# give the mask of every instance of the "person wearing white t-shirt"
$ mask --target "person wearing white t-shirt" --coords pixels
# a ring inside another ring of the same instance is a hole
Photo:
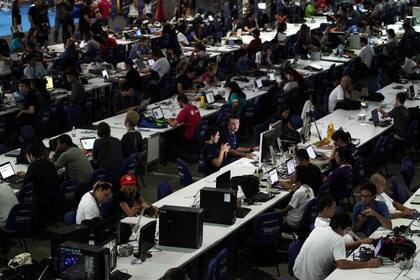
[[[314,228],[326,227],[330,227],[331,218],[336,212],[336,200],[332,196],[326,195],[319,199],[318,207],[318,211],[319,211],[314,223]],[[355,236],[355,239],[359,239],[350,231],[343,236],[345,244],[346,250],[352,250],[357,248],[363,244],[369,244],[373,241],[369,238],[363,239],[356,241],[353,239],[352,235]]]
[[[190,45],[188,40],[185,34],[187,27],[185,24],[181,24],[178,28],[177,39],[181,47],[185,47]]]
[[[3,184],[0,188],[0,228],[4,228],[5,225],[10,212],[15,205],[19,204],[16,195],[13,190],[9,185],[5,184]]]
[[[294,276],[301,280],[305,280],[309,279],[313,280],[324,279],[328,276],[331,271],[331,267],[335,264],[340,269],[348,269],[371,268],[380,266],[380,261],[375,258],[365,262],[357,262],[349,260],[346,257],[345,243],[343,237],[351,226],[352,222],[350,216],[346,213],[340,213],[333,216],[330,223],[330,227],[319,227],[314,229],[304,243],[295,261],[293,269]]]
[[[306,184],[308,180],[304,173],[304,166],[296,166],[295,172],[296,182],[296,188],[288,205],[288,206],[279,211],[285,216],[285,221],[289,227],[294,228],[299,228],[300,223],[306,206],[308,202],[314,198],[314,193],[310,186]]]
[[[84,194],[80,201],[77,209],[76,220],[76,224],[81,224],[85,220],[90,220],[94,218],[101,218],[99,207],[100,205],[109,201],[112,197],[112,184],[103,181],[99,181],[93,186],[93,190],[88,192]]]
[[[149,66],[144,69],[140,70],[140,73],[147,74],[152,72],[153,71],[157,73],[160,80],[165,74],[169,73],[170,69],[170,65],[168,59],[165,57],[160,49],[156,48],[152,50],[152,57],[155,62],[152,66]]]
[[[330,93],[328,101],[328,109],[330,113],[334,111],[337,104],[345,100],[347,92],[351,86],[351,78],[346,75],[341,78],[340,83],[334,90]]]
[[[370,69],[372,66],[372,62],[373,58],[375,55],[375,53],[373,49],[368,43],[368,41],[366,37],[360,37],[360,41],[361,49],[359,54],[358,57],[360,57],[361,61],[366,67]]]
[[[416,214],[416,210],[406,207],[400,203],[392,199],[389,195],[385,193],[386,184],[386,180],[384,176],[378,173],[374,173],[370,178],[370,182],[376,186],[377,191],[376,200],[384,202],[388,208],[390,214],[390,218],[393,219],[412,216]]]

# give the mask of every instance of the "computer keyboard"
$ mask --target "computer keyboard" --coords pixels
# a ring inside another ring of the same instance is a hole
[[[111,273],[110,278],[110,280],[126,280],[131,278],[132,276],[129,274],[122,272],[119,270],[115,270],[115,271]]]
[[[238,218],[244,218],[251,210],[250,208],[242,207],[237,207],[236,211],[235,212],[235,216]]]

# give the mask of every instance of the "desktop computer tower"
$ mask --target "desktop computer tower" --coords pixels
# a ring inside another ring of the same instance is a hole
[[[164,246],[169,246],[187,248],[197,249],[201,247],[203,239],[203,226],[204,210],[200,208],[184,207],[165,205],[160,208],[159,219],[159,245]]]
[[[234,224],[236,220],[235,214],[236,206],[236,202],[237,192],[234,190],[218,188],[210,188],[206,187],[200,190],[200,208],[204,208],[204,222],[215,223],[230,225]]]

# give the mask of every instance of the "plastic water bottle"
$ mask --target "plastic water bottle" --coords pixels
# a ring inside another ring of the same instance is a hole
[[[71,137],[74,138],[76,137],[76,134],[75,129],[76,129],[73,125],[72,130]]]

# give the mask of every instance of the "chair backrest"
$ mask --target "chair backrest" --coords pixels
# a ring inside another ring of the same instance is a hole
[[[6,154],[4,153],[8,152],[9,149],[3,144],[0,144],[0,154]]]
[[[221,280],[228,279],[227,270],[227,250],[226,248],[222,250],[215,256],[215,257],[210,260],[208,267],[207,274],[205,279],[208,280]]]
[[[417,120],[413,120],[410,124],[408,128],[406,139],[406,141],[407,145],[411,145],[415,144],[418,140],[418,122]]]
[[[160,200],[169,195],[173,193],[173,191],[172,187],[168,181],[163,181],[159,183],[157,187],[157,200]]]
[[[49,128],[50,126],[50,109],[48,105],[47,107],[41,108],[37,115],[35,126],[39,132],[43,132]]]
[[[70,209],[74,206],[75,202],[76,193],[77,185],[77,181],[72,179],[70,179],[61,183],[61,184],[58,191],[56,201],[56,210],[63,210],[65,211]]]
[[[136,174],[137,162],[136,158],[132,157],[128,157],[130,158],[125,159],[122,164],[121,166],[121,170],[122,174],[132,174],[132,175]]]
[[[224,104],[219,110],[215,125],[221,129],[226,127],[228,118],[231,111],[231,106],[227,105],[229,104]]]
[[[288,248],[288,269],[289,275],[293,276],[294,275],[293,270],[293,266],[294,268],[295,261],[301,249],[302,243],[301,245],[301,241],[297,240],[296,240],[291,243],[290,244]]]
[[[352,167],[353,181],[353,186],[358,186],[362,184],[366,181],[366,177],[364,163],[364,159],[361,157],[355,161]]]
[[[68,105],[67,110],[67,114],[70,127],[81,128],[84,124],[84,118],[80,106],[75,104],[70,104],[72,105]]]
[[[186,162],[180,159],[177,159],[177,163],[178,173],[180,181],[180,184],[185,187],[186,186],[190,185],[193,182],[191,174],[187,164],[186,163]]]
[[[318,213],[318,198],[312,198],[306,205],[302,216],[302,220],[300,222],[300,228],[304,230],[310,230],[311,225],[314,224],[316,217]]]
[[[34,202],[33,183],[29,183],[25,185],[20,189],[20,190],[17,197],[20,204],[21,203],[34,203]]]
[[[89,190],[91,189],[96,182],[100,180],[104,181],[108,180],[107,179],[106,171],[103,169],[98,169],[93,171],[91,177],[89,181]]]
[[[402,201],[401,200],[399,196],[399,190],[398,192],[399,187],[395,176],[391,176],[391,180],[390,178],[391,184],[391,188],[393,199],[398,202]]]
[[[37,134],[36,136],[35,130],[32,126],[28,125],[24,126],[23,126],[20,131],[20,135],[21,137],[24,142],[30,141],[36,139],[37,139]]]
[[[208,126],[208,121],[204,120],[201,120],[199,124],[196,127],[195,133],[194,134],[194,138],[196,142],[200,144],[204,142],[205,141],[204,136],[205,133],[209,125]]]
[[[6,230],[16,232],[30,232],[33,218],[33,211],[34,207],[32,203],[19,203],[12,208],[6,221],[6,225],[5,226]]]
[[[385,160],[386,162],[393,158],[394,145],[395,141],[395,140],[392,134],[388,134],[390,135],[386,136],[385,143]]]
[[[74,210],[73,210],[66,212],[64,215],[64,219],[63,219],[65,224],[68,225],[72,225],[76,223],[76,216],[77,212]]]
[[[385,138],[384,136],[380,136],[377,140],[373,151],[372,158],[374,158],[376,161],[381,162],[383,161],[385,154],[384,156],[385,146]]]
[[[260,215],[256,217],[254,223],[253,227],[254,237],[254,247],[271,247],[277,245],[277,242],[280,235],[281,230],[282,218],[281,214],[276,212],[269,212]]]
[[[410,186],[412,181],[415,174],[415,167],[410,158],[406,156],[402,159],[400,168],[402,177],[405,184],[409,189]]]
[[[293,127],[293,128],[297,129],[303,126],[303,121],[299,115],[292,115],[290,118],[290,122]]]
[[[331,183],[329,182],[324,182],[326,183],[322,184],[318,191],[318,197],[325,196],[323,195],[328,195],[330,191],[331,185]]]

